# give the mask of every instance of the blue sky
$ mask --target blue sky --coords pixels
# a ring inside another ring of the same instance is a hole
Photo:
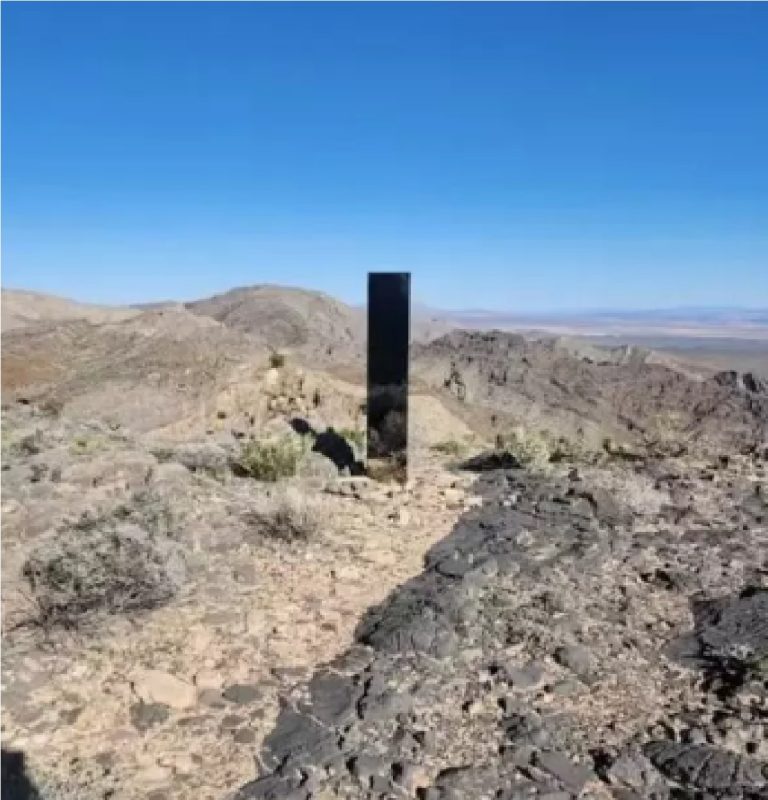
[[[412,270],[415,297],[434,306],[526,310],[768,304],[768,5],[741,3],[476,4],[472,3],[2,3],[3,283],[100,302],[189,299],[240,285],[268,282],[320,288],[353,303],[363,300],[366,270]]]

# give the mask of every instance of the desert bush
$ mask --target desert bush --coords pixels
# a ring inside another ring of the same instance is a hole
[[[64,409],[64,403],[61,399],[54,396],[51,396],[42,402],[39,407],[41,412],[44,416],[55,417],[59,417]]]
[[[204,474],[221,480],[228,471],[229,463],[229,451],[221,446],[211,442],[196,443],[192,442],[176,447],[173,453],[174,460],[186,467],[190,472]]]
[[[358,428],[340,428],[337,432],[350,443],[360,449],[364,448],[366,439],[365,431]]]
[[[449,456],[459,456],[464,453],[466,448],[464,444],[455,440],[445,440],[432,445],[430,449],[435,452]]]
[[[546,435],[542,432],[530,430],[518,426],[501,438],[501,444],[504,450],[508,451],[521,465],[536,468],[542,468],[549,463],[551,454],[551,446]]]
[[[686,452],[690,439],[690,434],[687,429],[687,422],[686,415],[679,411],[667,411],[658,413],[649,420],[645,434],[645,440],[648,447],[656,453],[664,455],[681,455]]]
[[[628,461],[635,461],[642,460],[643,456],[641,452],[636,448],[626,443],[617,441],[610,437],[604,437],[602,444],[602,448],[605,453],[612,458]]]
[[[255,440],[244,443],[240,452],[233,462],[233,468],[236,473],[262,481],[275,481],[295,475],[302,459],[307,451],[308,446],[301,437],[289,435],[278,439],[268,440]]]
[[[102,614],[116,614],[151,609],[169,600],[175,593],[183,580],[184,564],[179,548],[163,531],[167,524],[162,513],[153,508],[136,518],[130,509],[122,507],[111,514],[101,517],[85,516],[73,526],[62,529],[39,545],[23,564],[22,573],[28,584],[35,616],[33,621],[48,629],[55,626],[78,628],[86,619]],[[140,518],[144,525],[137,524]]]
[[[549,439],[550,461],[555,462],[563,461],[574,462],[593,462],[597,456],[594,450],[589,448],[581,437],[570,438],[563,436],[551,436]]]
[[[286,362],[286,358],[285,354],[276,351],[270,352],[269,361],[269,366],[272,368],[280,368],[284,367]]]
[[[296,487],[288,487],[278,493],[264,498],[251,510],[246,515],[247,522],[256,528],[263,537],[284,542],[306,541],[315,537],[320,531],[322,512],[319,502],[311,500]]]
[[[556,462],[591,462],[597,455],[589,449],[581,437],[569,437],[554,434],[546,429],[527,429],[519,425],[509,433],[498,437],[497,446],[512,455],[521,465],[543,470],[548,464]]]
[[[174,461],[175,451],[173,447],[162,445],[154,445],[149,448],[149,451],[159,463],[168,463]]]
[[[91,436],[81,435],[75,437],[72,442],[69,449],[73,455],[86,455],[96,453],[107,449],[107,443],[104,437],[100,436]]]

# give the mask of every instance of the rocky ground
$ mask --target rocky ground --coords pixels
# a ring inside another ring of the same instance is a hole
[[[356,630],[356,644],[286,695],[280,717],[259,751],[263,775],[240,791],[239,800],[266,798],[550,798],[755,798],[768,796],[768,493],[765,464],[739,459],[707,464],[655,461],[633,469],[576,469],[540,478],[519,470],[491,471],[475,485],[483,506],[465,513],[451,534],[429,550],[424,571],[367,613]]]
[[[254,750],[275,722],[280,693],[319,664],[331,659],[353,642],[354,629],[367,608],[420,571],[424,551],[449,533],[465,506],[470,476],[446,473],[440,459],[425,448],[416,460],[412,481],[405,489],[377,485],[365,479],[340,479],[330,461],[317,456],[298,479],[269,485],[216,470],[226,462],[224,445],[209,441],[157,447],[100,424],[68,420],[31,405],[18,404],[4,413],[6,451],[3,478],[3,748],[23,752],[32,779],[44,798],[219,798],[254,776]],[[47,556],[64,542],[84,542],[73,552],[86,563],[92,536],[129,535],[137,529],[173,548],[179,564],[174,574],[176,586],[152,608],[89,614],[71,626],[47,623],[23,573],[32,553]],[[265,530],[263,512],[268,496],[288,491],[315,522],[311,536],[287,541]]]
[[[332,424],[354,443],[362,428],[358,317],[326,298],[256,286],[196,304],[84,319],[77,307],[56,308],[56,319],[38,319],[38,300],[3,337],[3,799],[66,800],[335,800],[356,798],[612,800],[755,800],[768,797],[768,387],[758,374],[691,372],[632,348],[601,349],[497,333],[458,332],[413,349],[409,481],[405,488],[339,474],[328,458],[304,449],[292,476],[267,483],[242,461],[252,444],[282,440],[296,416],[320,430]]]

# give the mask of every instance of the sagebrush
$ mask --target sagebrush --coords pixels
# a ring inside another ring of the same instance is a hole
[[[456,440],[445,440],[432,445],[430,449],[441,454],[451,456],[459,456],[464,453],[466,449],[466,445]]]
[[[265,538],[287,542],[306,541],[316,537],[321,528],[321,521],[324,517],[321,505],[315,500],[311,500],[294,487],[288,487],[284,490],[264,498],[246,514],[247,521]]]
[[[278,439],[249,441],[244,444],[239,454],[234,461],[235,471],[245,476],[262,481],[274,481],[294,476],[301,461],[307,453],[308,445],[300,437],[292,436],[285,436]]]
[[[88,618],[106,614],[118,614],[154,608],[168,601],[177,591],[183,579],[184,563],[179,547],[168,535],[168,518],[162,510],[149,508],[136,514],[124,506],[103,517],[84,517],[75,524],[61,529],[38,545],[24,563],[22,573],[28,584],[28,594],[33,606],[34,622],[46,628],[54,627],[77,628]]]

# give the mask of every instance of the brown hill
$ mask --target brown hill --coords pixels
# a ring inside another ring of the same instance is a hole
[[[232,368],[250,355],[266,363],[266,352],[257,348],[247,336],[206,318],[198,317],[182,309],[175,308],[138,314],[124,321],[97,325],[81,320],[73,320],[9,331],[3,335],[3,393],[65,405],[82,415],[110,416],[140,431],[169,424],[188,413],[226,379]]]
[[[332,361],[360,358],[362,354],[364,322],[362,313],[322,293],[287,287],[262,285],[234,289],[223,294],[186,304],[186,308],[194,314],[210,317],[231,328],[251,335],[265,346],[280,350],[299,352],[313,360]]]
[[[52,322],[71,320],[84,320],[96,324],[132,318],[141,312],[135,308],[89,304],[41,293],[11,289],[2,289],[2,332]]]

